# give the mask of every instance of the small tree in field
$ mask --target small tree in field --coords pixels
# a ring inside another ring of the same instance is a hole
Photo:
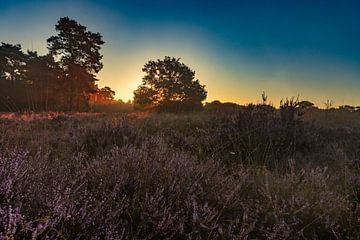
[[[166,56],[164,60],[150,61],[144,65],[142,70],[146,73],[142,80],[142,84],[134,92],[134,103],[137,107],[144,108],[154,108],[161,111],[171,111],[175,112],[184,111],[192,111],[202,109],[202,101],[206,99],[207,93],[204,85],[199,84],[199,80],[195,79],[195,71],[192,70],[178,59]]]

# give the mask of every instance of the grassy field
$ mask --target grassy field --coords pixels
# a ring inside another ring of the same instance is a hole
[[[360,213],[358,204],[360,195],[360,114],[330,110],[309,110],[300,117],[262,105],[252,105],[233,112],[205,112],[193,114],[160,114],[138,113],[110,114],[67,114],[49,113],[32,115],[2,114],[0,118],[0,239],[267,239],[360,239]]]

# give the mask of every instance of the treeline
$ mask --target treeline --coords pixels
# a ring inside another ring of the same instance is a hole
[[[11,111],[11,112],[28,110],[33,111],[98,111],[113,112],[130,111],[134,109],[145,110],[153,110],[166,112],[220,111],[218,110],[232,111],[238,108],[238,104],[230,103],[223,104],[218,101],[203,106],[203,102],[207,96],[207,92],[205,88],[195,76],[195,72],[177,58],[166,56],[162,59],[148,61],[142,69],[144,75],[142,82],[134,92],[134,101],[125,103],[120,100],[114,101],[115,92],[109,87],[99,88],[97,84],[97,75],[103,66],[100,50],[104,42],[100,33],[89,32],[86,27],[67,17],[62,17],[55,26],[57,34],[47,39],[48,54],[40,55],[35,51],[23,51],[20,45],[1,43],[0,48],[0,111]],[[294,98],[280,103],[280,108],[288,103],[294,109],[317,108],[314,104],[308,101],[300,101]],[[353,106],[345,105],[338,108],[350,112],[360,112],[360,106]],[[324,103],[326,111],[333,109],[331,100]],[[263,105],[267,100],[267,96],[263,93]],[[287,110],[290,106],[285,106]]]
[[[99,89],[96,83],[97,79],[96,76],[103,66],[102,61],[102,56],[99,51],[104,43],[100,34],[88,31],[86,27],[81,25],[74,20],[64,17],[59,20],[55,27],[58,34],[47,39],[48,54],[42,56],[34,51],[23,51],[20,45],[14,45],[6,43],[1,43],[0,50],[0,111],[22,111],[26,110],[39,111],[46,111],[50,110],[59,111],[86,111],[91,109],[91,104],[98,102],[108,102],[113,100],[115,93],[108,87]]]

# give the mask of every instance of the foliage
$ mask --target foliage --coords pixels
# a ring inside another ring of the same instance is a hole
[[[186,239],[354,239],[360,238],[358,197],[359,193],[359,158],[360,128],[346,124],[343,128],[313,125],[296,118],[296,124],[284,124],[279,110],[261,104],[247,106],[231,113],[221,114],[205,112],[194,114],[138,114],[88,115],[84,116],[62,115],[25,121],[14,119],[0,120],[0,193],[0,238],[15,239],[169,239],[173,238]]]
[[[202,101],[205,100],[207,93],[205,89],[205,86],[200,84],[199,80],[195,80],[195,72],[183,63],[180,62],[180,59],[173,58],[166,56],[164,60],[150,61],[144,65],[142,70],[146,74],[143,78],[142,84],[134,92],[134,104],[141,108],[155,108],[160,111],[170,111],[174,112],[198,110],[202,108]]]
[[[115,92],[109,87],[105,87],[98,90],[99,94],[100,95],[102,99],[99,101],[105,101],[105,102],[114,100]]]
[[[32,52],[28,51],[26,64],[27,68],[26,74],[27,90],[27,100],[29,104],[29,109],[36,111],[52,109],[61,109],[61,91],[64,91],[61,87],[61,83],[62,79],[61,70],[59,66],[51,55],[39,56],[36,52]]]
[[[311,102],[306,100],[302,100],[304,101],[300,101],[298,105],[299,105],[299,107],[306,109],[310,108],[315,107],[314,103]]]
[[[60,19],[56,25],[57,35],[49,38],[48,43],[49,53],[45,55],[41,56],[32,51],[23,52],[20,45],[15,45],[2,43],[0,47],[0,111],[22,111],[26,110],[37,111],[56,110],[81,111],[88,110],[89,100],[91,94],[100,95],[102,99],[108,100],[112,100],[114,96],[114,92],[108,87],[100,89],[95,85],[96,75],[102,68],[100,46],[104,43],[100,34],[89,32],[86,28],[75,21],[66,17]]]
[[[228,102],[223,103],[217,100],[214,101],[209,103],[206,103],[204,107],[204,111],[207,112],[221,114],[226,114],[233,113],[240,110],[241,108],[241,106],[237,104]]]
[[[26,55],[21,51],[21,46],[2,43],[0,47],[0,100],[2,105],[1,108],[2,108],[14,111],[19,110],[17,109],[26,103],[23,102],[15,102],[15,97],[19,98],[24,96],[26,91],[25,76]]]
[[[74,20],[64,17],[59,20],[56,26],[57,36],[50,37],[47,41],[50,54],[59,59],[59,63],[64,75],[63,83],[64,87],[67,91],[63,93],[67,103],[68,109],[71,111],[75,109],[77,110],[81,109],[81,104],[87,101],[88,95],[96,91],[95,84],[96,79],[95,75],[102,69],[103,65],[101,61],[102,57],[99,51],[104,42],[100,33],[95,33],[88,31],[86,27],[81,25]]]

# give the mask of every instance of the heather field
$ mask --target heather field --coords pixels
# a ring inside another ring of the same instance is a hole
[[[139,0],[125,1],[103,0],[60,1],[28,0],[0,1],[0,240],[235,240],[352,240],[360,239],[360,1],[236,1],[228,0],[198,1]]]
[[[69,114],[53,113],[31,114],[0,114],[0,239],[360,239],[360,213],[358,204],[360,195],[360,129],[356,123],[360,113],[354,112],[315,110],[297,114],[291,106],[277,110],[269,106],[260,104],[244,107],[230,111],[208,111],[190,114],[143,113],[103,114]]]

